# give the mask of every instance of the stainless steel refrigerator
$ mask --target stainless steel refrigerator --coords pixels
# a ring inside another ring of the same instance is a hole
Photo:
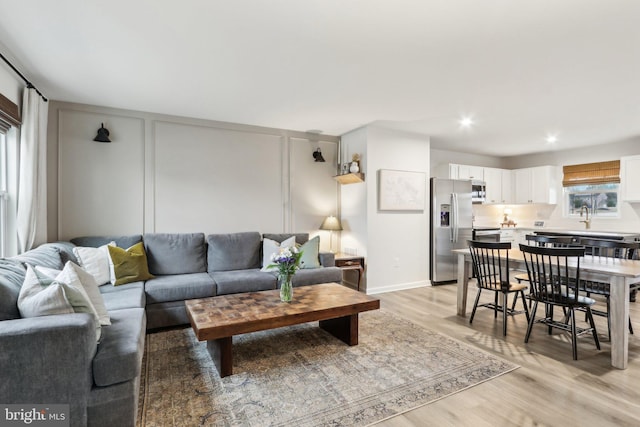
[[[472,182],[468,180],[458,180],[431,178],[430,184],[431,208],[430,241],[430,279],[432,284],[438,284],[457,280],[457,256],[451,253],[452,249],[468,248],[467,241],[472,238]]]

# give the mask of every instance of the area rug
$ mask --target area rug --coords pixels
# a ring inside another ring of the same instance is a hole
[[[147,335],[141,385],[138,426],[365,426],[429,403],[514,370],[517,365],[436,332],[428,330],[380,310],[360,314],[359,345],[350,347],[319,328],[317,322],[234,337],[234,374],[221,379],[211,361],[204,342],[198,342],[190,327]]]

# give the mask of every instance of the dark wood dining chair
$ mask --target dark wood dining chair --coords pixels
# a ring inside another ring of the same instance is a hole
[[[584,247],[571,247],[561,248],[520,245],[520,249],[523,253],[530,285],[530,297],[533,301],[533,306],[524,343],[528,343],[534,323],[541,323],[547,326],[550,335],[554,327],[571,333],[573,359],[577,361],[577,337],[583,334],[592,333],[598,351],[600,346],[591,310],[595,300],[579,294],[580,274],[580,261],[585,252]],[[578,308],[585,309],[589,325],[586,329],[577,327],[575,312]],[[554,310],[555,306],[560,306],[566,314],[563,320],[554,320]],[[536,313],[539,303],[543,303],[545,307],[545,316],[536,320]]]
[[[640,242],[628,242],[617,240],[582,238],[580,241],[580,245],[584,246],[586,250],[586,256],[601,258],[640,259]],[[604,296],[606,300],[606,311],[592,309],[593,314],[607,317],[609,337],[610,335],[610,284],[606,283],[589,280],[581,280],[579,288],[588,294],[586,295],[595,294]],[[629,317],[629,331],[633,335],[633,326]],[[637,289],[637,284],[630,289],[632,290]]]
[[[486,307],[494,310],[494,318],[498,312],[502,312],[503,330],[503,335],[506,336],[507,330],[507,316],[524,313],[514,309],[518,294],[521,296],[524,312],[528,322],[529,318],[529,310],[526,303],[524,291],[527,289],[527,285],[509,281],[509,261],[508,252],[511,248],[511,242],[492,242],[468,240],[472,260],[472,264],[478,290],[469,323],[472,323],[478,306]],[[494,299],[492,303],[479,304],[480,296],[483,290],[488,290],[494,292]],[[508,306],[508,296],[512,293],[516,293],[512,307]],[[503,295],[503,305],[499,304],[499,294]]]
[[[568,247],[576,243],[576,238],[571,236],[552,236],[532,234],[527,234],[525,237],[528,245],[543,247]],[[528,282],[528,274],[524,272],[514,275],[514,277],[519,283],[524,282]]]

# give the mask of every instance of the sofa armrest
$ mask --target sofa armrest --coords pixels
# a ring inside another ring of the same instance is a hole
[[[2,377],[0,384],[0,402],[6,403],[43,404],[70,404],[70,425],[87,425],[87,415],[86,404],[92,385],[91,363],[97,348],[95,336],[96,323],[90,314],[78,313],[0,321],[0,370]]]
[[[334,267],[335,265],[335,255],[334,253],[324,252],[320,252],[319,255],[320,264],[324,267]]]

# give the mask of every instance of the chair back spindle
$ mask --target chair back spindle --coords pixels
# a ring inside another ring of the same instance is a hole
[[[509,269],[508,252],[511,248],[511,242],[493,242],[469,241],[469,244],[473,267],[478,286],[486,289],[495,290],[502,290],[509,286]],[[503,259],[501,262],[501,254]]]
[[[578,303],[580,274],[580,257],[584,256],[585,248],[579,247],[551,248],[547,247],[520,245],[520,249],[523,253],[529,278],[531,298],[544,303],[552,303],[574,305]]]

